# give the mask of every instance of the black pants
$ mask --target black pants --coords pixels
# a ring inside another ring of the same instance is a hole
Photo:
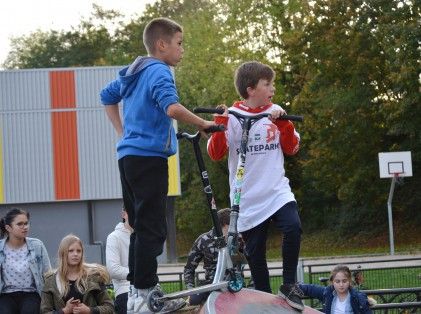
[[[119,314],[127,314],[127,308],[128,292],[120,294],[116,297],[114,304],[116,313]]]
[[[269,274],[266,257],[266,244],[268,227],[270,222],[273,221],[277,229],[283,233],[282,247],[283,267],[283,282],[287,284],[291,284],[296,282],[296,271],[298,263],[302,230],[296,202],[288,202],[268,219],[257,226],[251,229],[241,233],[245,242],[245,251],[256,290],[272,293],[270,285]]]
[[[123,200],[128,216],[129,224],[134,230],[130,237],[129,256],[129,273],[126,279],[138,289],[144,289],[152,287],[158,283],[157,268],[157,258],[163,251],[163,246],[166,239],[167,231],[166,218],[165,214],[168,189],[168,166],[167,159],[159,157],[127,156],[119,160],[119,167],[122,186]]]
[[[0,314],[40,314],[40,304],[41,300],[39,294],[36,292],[14,292],[10,293],[6,293],[0,294]]]

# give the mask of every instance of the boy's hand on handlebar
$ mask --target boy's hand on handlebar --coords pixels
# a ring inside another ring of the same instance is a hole
[[[274,110],[272,111],[270,116],[268,117],[272,122],[274,121],[283,115],[286,115],[287,114],[285,110],[281,109],[279,110]]]
[[[224,109],[224,113],[222,114],[214,114],[214,116],[228,116],[228,108],[225,104],[221,104],[219,105],[215,108],[220,109]]]
[[[208,138],[209,137],[207,132],[205,130],[209,129],[211,127],[215,127],[218,125],[215,122],[211,121],[204,120],[204,122],[199,129],[199,130],[201,134],[204,138]]]

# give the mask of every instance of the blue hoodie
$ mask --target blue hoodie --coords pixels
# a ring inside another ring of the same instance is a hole
[[[123,136],[117,144],[118,160],[128,155],[145,156],[157,156],[165,158],[176,153],[177,145],[176,137],[171,118],[166,113],[169,106],[179,102],[178,96],[173,76],[169,66],[160,60],[150,57],[138,57],[131,65],[119,71],[119,77],[107,85],[100,93],[102,105],[114,105],[123,100]]]

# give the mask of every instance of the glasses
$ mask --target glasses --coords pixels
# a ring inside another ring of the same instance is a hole
[[[20,228],[28,227],[30,225],[29,221],[27,222],[22,222],[16,223],[16,227],[17,226]]]

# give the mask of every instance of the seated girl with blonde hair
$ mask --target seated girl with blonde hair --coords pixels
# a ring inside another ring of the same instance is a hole
[[[108,293],[105,286],[110,280],[107,270],[104,266],[97,264],[89,264],[84,262],[84,250],[82,241],[74,235],[71,234],[64,237],[60,244],[58,252],[58,269],[46,275],[45,282],[41,298],[41,313],[61,313],[65,314],[72,313],[87,314],[92,313],[114,313],[113,302]]]

